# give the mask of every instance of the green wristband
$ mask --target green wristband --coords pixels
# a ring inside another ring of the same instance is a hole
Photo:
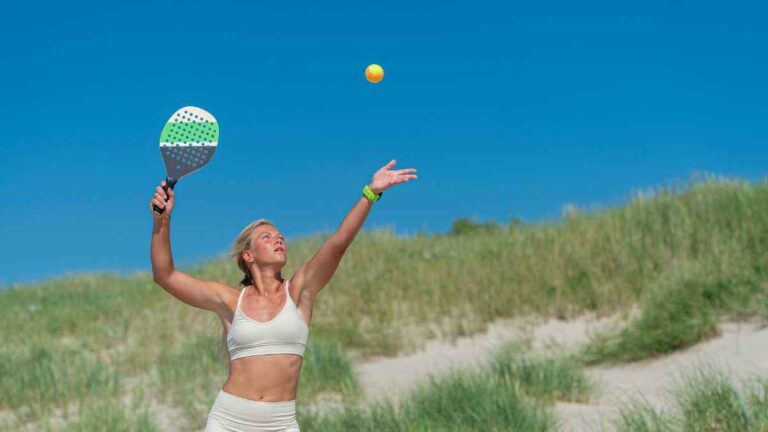
[[[372,192],[368,185],[365,185],[363,189],[363,195],[369,200],[374,202],[378,201],[383,194],[383,192],[379,193],[378,195]]]

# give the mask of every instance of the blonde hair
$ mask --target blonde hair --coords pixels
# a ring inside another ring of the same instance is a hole
[[[244,273],[244,277],[239,284],[241,288],[253,283],[253,281],[248,264],[243,257],[242,253],[250,248],[251,244],[251,237],[253,233],[259,226],[266,225],[275,226],[272,222],[266,219],[258,219],[247,226],[242,230],[233,243],[229,256],[233,259],[235,259],[240,270]]]
[[[235,259],[239,268],[245,274],[239,285],[242,288],[253,283],[252,275],[250,274],[250,270],[247,263],[242,256],[242,253],[250,248],[251,244],[251,237],[256,228],[263,225],[269,225],[274,227],[273,223],[266,219],[258,219],[247,226],[242,230],[235,240],[228,255],[230,258]],[[221,359],[229,362],[230,359],[227,344],[227,330],[223,328],[222,339],[217,350]]]

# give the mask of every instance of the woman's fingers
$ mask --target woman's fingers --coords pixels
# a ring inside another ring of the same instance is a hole
[[[155,204],[161,207],[165,207],[168,202],[172,200],[174,196],[174,192],[171,188],[163,189],[166,185],[166,181],[164,180],[155,188],[155,192],[151,200],[152,204]]]
[[[154,195],[150,198],[150,209],[155,215],[159,217],[154,210],[155,208],[159,208],[169,212],[173,207],[174,193],[171,188],[163,189],[166,185],[166,180],[161,181],[159,186],[156,187]]]
[[[155,195],[153,199],[152,200],[163,205],[164,205],[168,202],[166,200],[159,196]]]
[[[417,171],[416,169],[411,168],[409,169],[405,169],[393,171],[394,173],[399,175],[402,174],[406,174],[413,173]]]
[[[157,193],[158,193],[168,201],[169,197],[171,198],[175,195],[172,188],[165,190],[160,186],[159,185],[156,189]]]
[[[393,159],[379,170],[380,171],[384,170],[388,170],[390,169],[396,165],[396,160]]]

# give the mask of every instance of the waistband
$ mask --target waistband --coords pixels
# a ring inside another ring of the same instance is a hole
[[[271,402],[267,401],[257,401],[248,399],[228,393],[221,389],[214,402],[209,415],[230,424],[236,424],[248,428],[271,430],[271,428],[282,427],[298,426],[296,418],[296,400]]]
[[[226,392],[222,388],[217,396],[234,403],[245,405],[250,405],[252,404],[257,405],[279,407],[295,407],[296,403],[296,400],[282,401],[258,401],[245,398]]]

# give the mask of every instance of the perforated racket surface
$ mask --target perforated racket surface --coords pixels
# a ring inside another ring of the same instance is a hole
[[[218,121],[208,112],[198,107],[188,106],[175,111],[162,130],[160,141],[160,149],[166,168],[167,173],[166,184],[163,189],[173,188],[179,179],[205,166],[211,159],[217,147],[219,135]],[[153,205],[153,211],[159,215],[165,210]]]

